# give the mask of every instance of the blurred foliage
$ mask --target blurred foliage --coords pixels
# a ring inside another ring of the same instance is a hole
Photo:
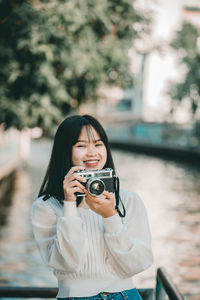
[[[179,63],[184,66],[185,70],[184,77],[181,82],[171,82],[169,88],[168,92],[171,97],[172,101],[172,114],[175,109],[177,102],[179,103],[186,99],[189,101],[192,115],[194,116],[200,106],[200,44],[200,35],[196,27],[189,23],[183,23],[181,30],[177,32],[175,37],[171,44],[171,45],[177,52]]]
[[[98,88],[107,85],[118,85],[122,87],[128,87],[132,85],[132,75],[130,71],[130,64],[127,50],[132,46],[133,40],[149,33],[150,18],[146,12],[139,12],[134,8],[132,0],[103,0],[99,1],[89,0],[84,1],[76,0],[71,1],[53,0],[32,0],[27,1],[21,0],[0,0],[0,82],[0,123],[4,123],[6,128],[13,126],[19,129],[37,126],[47,129],[56,123],[72,109],[88,99],[96,100],[98,96]],[[136,24],[141,26],[132,26]]]
[[[59,121],[65,115],[84,101],[89,99],[98,100],[98,87],[118,85],[124,88],[132,85],[132,75],[130,71],[130,64],[127,50],[133,45],[133,40],[149,33],[150,16],[145,12],[140,12],[135,9],[133,0],[103,0],[99,1],[89,0],[84,1],[76,0],[31,0],[27,1],[21,0],[0,0],[0,66],[0,78],[1,82],[0,89],[0,123],[4,123],[6,128],[13,126],[19,128],[39,126],[46,130]],[[132,26],[136,24],[141,26]]]

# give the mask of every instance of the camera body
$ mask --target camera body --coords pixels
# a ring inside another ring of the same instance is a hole
[[[77,171],[76,173],[80,176],[81,176],[87,180],[85,183],[82,183],[86,188],[90,194],[97,197],[101,195],[105,190],[109,192],[114,193],[115,189],[115,177],[113,169],[109,168],[105,168],[107,169],[97,170],[85,170]],[[77,198],[78,197],[83,196],[86,194],[80,193],[76,193]]]

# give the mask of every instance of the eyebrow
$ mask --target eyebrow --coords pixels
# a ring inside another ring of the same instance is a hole
[[[80,142],[88,143],[90,141],[86,140],[78,140],[77,143]],[[93,142],[98,142],[103,140],[99,139],[97,140],[93,140]]]

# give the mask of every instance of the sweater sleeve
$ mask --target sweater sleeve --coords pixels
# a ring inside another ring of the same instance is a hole
[[[104,236],[108,251],[108,262],[113,271],[118,273],[119,277],[125,278],[130,277],[144,270],[150,266],[153,262],[153,256],[151,246],[151,236],[148,221],[147,214],[144,206],[140,198],[134,193],[127,192],[126,196],[123,202],[126,203],[126,216],[124,219],[124,224],[118,214],[108,218],[104,218],[104,229],[105,231]]]
[[[84,248],[84,239],[82,227],[82,223],[81,219],[78,215],[75,202],[64,202],[64,213],[63,217],[58,217],[54,211],[48,203],[39,198],[32,204],[31,215],[31,220],[33,228],[33,232],[42,257],[45,263],[51,267],[57,270],[62,271],[73,272],[79,270],[82,264],[84,252],[79,250]]]

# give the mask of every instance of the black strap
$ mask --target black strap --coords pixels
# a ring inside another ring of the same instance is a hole
[[[120,217],[125,217],[126,213],[126,211],[123,203],[121,199],[119,194],[119,190],[120,186],[119,179],[116,175],[115,177],[115,189],[116,203],[115,208],[117,211]],[[122,214],[119,208],[119,203],[120,201],[123,209],[123,213]]]

